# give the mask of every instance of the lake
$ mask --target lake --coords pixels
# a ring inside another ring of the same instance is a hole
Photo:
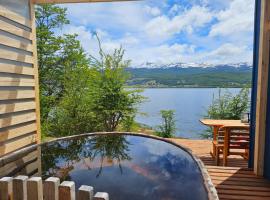
[[[175,116],[177,129],[176,136],[178,137],[191,138],[196,139],[200,138],[200,134],[204,132],[207,128],[198,121],[206,115],[208,106],[212,103],[213,95],[218,96],[219,90],[218,88],[153,88],[149,89],[145,89],[142,95],[148,98],[148,100],[140,105],[139,111],[146,114],[146,116],[138,114],[135,120],[140,123],[145,124],[154,128],[161,123],[161,117],[159,111],[169,109],[175,110]],[[233,94],[237,94],[240,90],[239,88],[231,88],[227,90]]]

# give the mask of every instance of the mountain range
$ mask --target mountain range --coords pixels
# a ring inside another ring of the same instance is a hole
[[[229,67],[229,68],[232,67],[238,68],[245,67],[252,68],[252,67],[249,63],[245,62],[236,63],[224,64],[218,64],[200,63],[185,63],[181,62],[164,64],[159,64],[150,62],[146,62],[134,67],[130,67],[133,68],[169,68],[173,67],[182,68],[194,68],[192,67],[201,68],[212,68]]]
[[[243,63],[223,64],[217,65],[202,63],[173,63],[160,65],[153,63],[148,62],[134,67],[127,68],[127,70],[131,75],[131,79],[126,83],[130,86],[149,87],[242,87],[251,85],[252,75],[252,66],[247,63]]]

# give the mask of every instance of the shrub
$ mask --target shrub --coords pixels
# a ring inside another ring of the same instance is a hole
[[[224,119],[237,120],[241,119],[241,116],[243,113],[248,111],[250,103],[249,102],[249,89],[247,88],[242,88],[238,94],[234,95],[227,90],[222,94],[222,90],[220,88],[219,92],[218,97],[213,96],[213,100],[212,103],[208,108],[206,117],[210,119]],[[203,138],[211,138],[212,136],[212,129],[210,128],[205,131],[206,132],[201,135]]]
[[[169,138],[174,136],[176,130],[175,119],[175,111],[173,110],[161,110],[160,112],[162,119],[162,123],[158,128],[157,132],[156,130],[156,135],[161,136],[159,137]]]
[[[222,91],[220,88],[218,98],[213,97],[213,101],[211,105],[209,107],[207,113],[207,117],[211,119],[233,119],[238,120],[236,119],[241,119],[241,114],[248,111],[249,105],[249,90],[248,88],[244,88],[235,96],[226,90],[224,94],[222,96]]]
[[[98,120],[101,124],[101,131],[115,131],[119,125],[125,121],[127,121],[131,124],[137,111],[137,105],[142,102],[143,98],[140,94],[141,90],[135,89],[128,90],[124,87],[129,77],[129,73],[125,69],[130,65],[130,61],[124,59],[124,55],[125,51],[121,48],[117,49],[111,54],[106,53],[102,50],[100,41],[97,35],[95,34],[97,39],[99,43],[99,51],[100,57],[98,58],[91,56],[90,60],[91,64],[91,68],[94,73],[92,80],[92,84],[93,88],[92,90],[93,112]],[[127,127],[128,129],[131,127]]]

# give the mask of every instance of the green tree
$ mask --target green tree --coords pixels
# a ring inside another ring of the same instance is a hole
[[[247,88],[242,88],[238,94],[234,95],[226,90],[223,94],[221,88],[219,91],[218,97],[213,96],[213,100],[211,105],[208,108],[206,117],[210,119],[226,119],[237,120],[241,119],[241,115],[246,112],[248,112],[249,106],[250,106],[249,101],[249,89]],[[207,132],[201,134],[202,138],[211,138],[212,136],[212,129],[210,128],[205,131]]]
[[[93,88],[91,84],[92,74],[93,74],[89,67],[89,60],[87,59],[83,49],[82,48],[80,43],[75,36],[68,36],[63,50],[62,57],[64,61],[65,68],[65,72],[63,76],[63,93],[58,105],[54,108],[49,117],[49,131],[50,135],[59,136],[71,135],[94,131],[97,130],[98,122],[92,110],[93,101],[92,100],[91,91]]]
[[[66,17],[66,9],[53,5],[36,6],[37,41],[38,55],[41,96],[41,118],[43,135],[60,136],[77,134],[94,131],[115,131],[120,124],[126,122],[131,123],[137,111],[136,105],[141,102],[142,98],[139,94],[139,90],[131,90],[125,89],[125,84],[129,76],[125,70],[131,62],[124,60],[124,52],[123,48],[117,49],[111,54],[103,53],[99,38],[97,37],[100,48],[99,54],[100,58],[97,59],[92,56],[87,56],[76,36],[68,34],[60,36],[56,34],[63,26],[69,23]]]
[[[36,20],[37,42],[38,60],[39,68],[39,72],[41,103],[41,120],[42,124],[46,121],[52,107],[54,107],[62,94],[63,82],[62,84],[64,69],[64,67],[62,63],[61,50],[66,40],[61,36],[56,36],[54,31],[69,23],[66,17],[66,9],[58,6],[47,4],[49,5],[44,5],[36,6]]]
[[[176,130],[175,119],[175,111],[171,110],[161,110],[160,112],[162,119],[162,124],[157,128],[159,129],[156,133],[158,136],[166,138],[169,138],[174,136]]]
[[[125,85],[130,75],[124,70],[129,66],[130,62],[129,60],[124,60],[124,53],[125,51],[121,48],[117,49],[111,54],[106,53],[102,50],[100,41],[97,35],[95,34],[99,43],[99,53],[100,57],[98,58],[91,56],[91,66],[95,74],[93,78],[93,83],[94,89],[92,90],[93,106],[93,111],[95,115],[102,125],[102,131],[115,131],[120,124],[126,120],[130,120],[134,116],[137,111],[137,105],[141,102],[143,98],[140,94],[141,90],[131,89],[126,89]]]
[[[244,88],[236,95],[234,95],[227,91],[223,94],[221,89],[220,88],[218,96],[216,99],[213,95],[213,100],[207,111],[207,117],[211,119],[234,119],[236,120],[241,118],[241,114],[248,111],[249,105],[249,90],[248,88]]]
[[[119,130],[124,131],[130,132],[134,130],[138,124],[138,123],[135,122],[135,113],[134,115],[130,115],[125,117],[126,118],[122,121],[121,125],[121,129]]]
[[[70,21],[66,18],[66,9],[53,5],[36,6],[37,41],[39,69],[40,88],[41,104],[41,115],[42,131],[43,135],[61,136],[65,135],[78,134],[89,130],[93,130],[91,123],[92,115],[88,105],[90,101],[85,91],[89,90],[89,81],[88,81],[90,72],[89,67],[89,60],[75,34],[73,35],[67,34],[60,36],[55,33]]]

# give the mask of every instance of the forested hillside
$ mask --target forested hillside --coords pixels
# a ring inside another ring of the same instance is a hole
[[[209,67],[171,67],[139,68],[130,68],[126,69],[131,73],[131,78],[128,82],[129,87],[130,86],[155,87],[237,87],[250,86],[252,78],[252,67],[245,65],[237,66],[223,65],[219,65],[221,66]]]

